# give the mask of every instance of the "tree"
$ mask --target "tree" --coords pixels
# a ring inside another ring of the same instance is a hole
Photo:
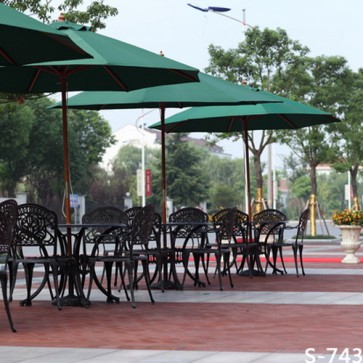
[[[137,170],[142,169],[141,160],[142,153],[141,148],[131,145],[126,145],[121,147],[118,152],[112,163],[112,171],[110,176],[109,174],[110,185],[117,185],[118,190],[117,195],[120,195],[121,190],[121,198],[123,198],[127,192],[131,194],[134,205],[141,205],[141,201],[140,196],[137,195]],[[152,149],[145,147],[145,169],[152,169],[154,164],[154,159],[160,159],[159,150]],[[154,175],[155,170],[152,170],[152,175]]]
[[[279,77],[287,67],[300,62],[300,59],[304,58],[309,51],[308,47],[303,47],[299,42],[291,40],[284,29],[271,30],[269,29],[260,30],[257,26],[246,31],[245,36],[245,40],[239,44],[237,49],[225,51],[218,47],[211,45],[209,48],[211,59],[210,65],[206,68],[206,71],[215,75],[237,83],[246,83],[252,86],[259,87],[274,92],[279,92],[279,82],[274,83],[274,79],[278,79]],[[273,131],[262,130],[257,140],[253,132],[248,132],[248,143],[249,149],[253,157],[257,184],[257,188],[262,196],[263,184],[261,156],[266,147],[277,140]],[[230,134],[218,136],[226,137],[230,137]]]
[[[60,15],[56,11],[64,13],[66,20],[73,22],[84,24],[90,24],[94,30],[105,28],[104,20],[110,16],[114,16],[118,14],[118,9],[104,4],[104,0],[93,1],[84,9],[84,0],[63,0],[63,2],[56,7],[52,6],[52,0],[4,0],[3,3],[24,12],[28,10],[32,14],[36,14],[40,20],[46,23],[50,22],[55,14],[57,18]],[[78,10],[82,7],[84,10]]]
[[[1,165],[3,189],[7,190],[9,195],[13,196],[18,182],[25,181],[28,190],[36,200],[46,205],[63,193],[63,174],[64,168],[61,111],[46,109],[54,103],[49,99],[45,97],[37,99],[28,100],[22,105],[11,103],[1,106],[3,111],[0,115],[0,124],[2,128],[2,137],[0,141]],[[85,193],[94,176],[92,172],[92,167],[99,162],[104,151],[113,141],[109,124],[96,111],[71,111],[69,115],[69,141],[71,174],[74,190],[80,193]]]
[[[167,196],[173,200],[174,206],[178,207],[185,206],[196,206],[207,200],[209,188],[209,181],[206,169],[203,162],[206,157],[206,152],[199,148],[194,147],[187,142],[183,140],[184,134],[173,134],[167,138],[166,149],[166,166],[167,170],[166,174]],[[160,157],[154,161],[152,186],[153,184],[153,196],[147,200],[161,206],[161,190],[162,186],[161,173],[161,161]]]
[[[363,69],[359,69],[357,73],[352,73],[351,88],[345,91],[349,96],[347,102],[343,106],[339,113],[344,117],[344,122],[338,123],[331,125],[330,130],[334,134],[333,143],[335,147],[335,152],[331,160],[334,169],[340,172],[349,172],[351,177],[352,199],[358,201],[358,182],[357,180],[359,169],[363,164],[363,147],[362,143],[363,133],[362,121],[363,99]]]
[[[15,197],[16,185],[26,173],[28,169],[28,165],[27,158],[29,154],[28,147],[31,130],[35,121],[35,115],[31,108],[23,104],[11,103],[0,105],[0,126],[1,130],[0,149],[0,174],[2,195],[7,195],[10,197]]]
[[[302,102],[307,102],[311,105],[323,110],[329,111],[333,113],[339,114],[346,104],[352,79],[350,70],[346,65],[346,60],[341,57],[330,57],[320,56],[315,58],[305,59],[303,69],[289,66],[281,76],[284,81],[286,92],[290,89],[290,96]],[[311,194],[317,196],[318,190],[316,168],[320,164],[329,162],[334,154],[331,136],[326,125],[321,126],[307,127],[291,132],[281,132],[279,137],[281,142],[289,145],[294,154],[298,156],[309,168],[311,188]],[[299,79],[303,79],[304,91],[297,86],[293,84],[292,76],[300,73]]]
[[[237,158],[239,159],[232,160],[225,158],[220,158],[211,154],[207,160],[206,158],[204,167],[207,171],[210,182],[210,191],[208,201],[208,207],[212,210],[216,210],[222,207],[226,208],[229,207],[242,207],[244,200],[244,180],[243,159]]]

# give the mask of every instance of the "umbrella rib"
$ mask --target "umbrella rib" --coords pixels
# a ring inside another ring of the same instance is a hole
[[[174,127],[171,127],[167,129],[169,130],[164,130],[168,133],[176,132],[174,131],[177,130],[179,126],[184,126],[182,125],[186,122],[185,121],[181,121],[181,122],[176,123]]]
[[[170,71],[182,76],[192,81],[196,81],[200,82],[199,77],[197,75],[195,76],[192,75],[179,70],[174,69],[170,69]]]
[[[125,84],[126,83],[124,83],[114,74],[109,67],[106,66],[104,67],[106,71],[115,81],[124,91],[126,91],[128,90]]]
[[[287,123],[292,129],[297,129],[298,127],[285,116],[282,114],[278,115],[281,117],[283,121]]]
[[[31,92],[41,72],[41,69],[36,69],[36,72],[34,77],[33,77],[28,89],[28,92]]]
[[[0,54],[8,63],[14,65],[12,64],[16,64],[15,63],[8,55],[3,49],[4,48],[0,48]]]

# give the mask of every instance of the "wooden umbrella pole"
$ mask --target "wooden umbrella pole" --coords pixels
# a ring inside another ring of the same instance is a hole
[[[63,140],[63,148],[64,170],[65,197],[65,210],[66,224],[70,224],[71,222],[70,194],[70,177],[69,164],[68,141],[68,128],[67,105],[67,87],[66,78],[61,76],[61,81],[62,113],[62,118]],[[70,256],[72,255],[72,244],[70,240],[70,236],[67,236],[67,255]]]
[[[246,178],[247,198],[247,208],[248,208],[247,212],[250,220],[252,219],[251,210],[251,198],[250,177],[249,158],[248,137],[248,120],[244,119],[243,122],[243,138],[245,146],[245,168]]]
[[[165,227],[167,220],[166,205],[167,201],[166,184],[166,162],[165,145],[166,147],[165,138],[165,108],[162,104],[160,107],[161,125],[161,150],[162,184],[162,222]],[[167,244],[166,237],[166,233],[164,233],[164,247],[165,249]]]

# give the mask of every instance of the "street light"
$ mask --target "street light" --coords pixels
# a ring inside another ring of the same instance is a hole
[[[243,14],[243,16],[242,20],[235,18],[225,14],[225,12],[227,12],[231,10],[230,8],[219,7],[215,7],[201,8],[191,4],[187,4],[193,8],[203,12],[210,12],[226,17],[230,19],[238,22],[245,26],[249,26],[247,27],[253,28],[254,27],[246,23],[245,10],[245,9],[242,10]]]
[[[144,130],[144,122],[141,123],[141,131],[137,123],[147,115],[156,110],[154,109],[153,109],[149,111],[145,113],[144,113],[136,119],[135,124],[136,127],[141,137],[141,174],[140,178],[141,190],[142,204],[143,208],[146,204],[145,185],[145,151]]]
[[[254,27],[246,23],[246,9],[242,9],[243,15],[242,20],[235,18],[225,14],[227,12],[231,10],[230,8],[219,7],[215,7],[201,8],[191,4],[187,4],[197,10],[204,12],[210,12],[226,17],[252,29],[255,28]],[[276,204],[275,201],[275,195],[273,186],[275,182],[275,174],[272,173],[272,167],[273,169],[271,157],[272,153],[272,146],[270,143],[268,146],[268,181],[267,185],[268,195],[268,203],[269,207]],[[246,189],[244,194],[247,194]]]

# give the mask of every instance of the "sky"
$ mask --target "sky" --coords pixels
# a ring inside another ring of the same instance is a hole
[[[195,67],[203,71],[209,64],[208,45],[213,44],[226,50],[237,48],[239,42],[244,41],[244,31],[248,28],[242,24],[243,17],[247,24],[263,29],[267,28],[275,30],[279,28],[286,30],[290,39],[297,41],[309,48],[312,56],[343,56],[347,61],[350,68],[355,71],[363,67],[363,43],[360,39],[363,33],[363,0],[348,0],[344,2],[335,0],[246,0],[242,1],[232,0],[190,0],[191,4],[204,8],[211,6],[226,7],[232,9],[225,14],[236,20],[211,12],[202,12],[188,6],[188,0],[105,0],[106,3],[118,8],[119,14],[106,20],[106,29],[100,30],[100,33],[149,50],[157,54],[161,51],[169,58]],[[141,110],[119,110],[105,111],[101,113],[110,123],[112,129],[116,130],[128,124],[134,124],[143,120],[146,125],[159,121],[159,111]],[[242,148],[241,142],[220,142],[227,153],[240,157]],[[275,165],[281,165],[281,155],[289,151],[278,145],[273,145],[273,158]],[[180,109],[167,109],[166,117],[182,110]],[[84,5],[91,1],[85,0]]]

